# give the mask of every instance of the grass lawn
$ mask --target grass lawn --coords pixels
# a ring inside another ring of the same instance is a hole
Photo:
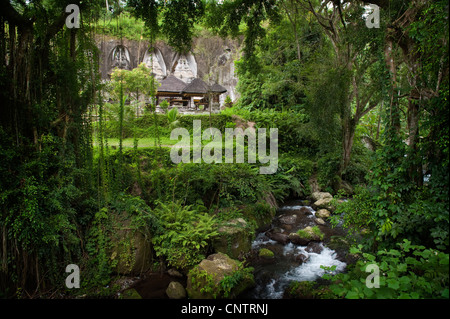
[[[138,138],[138,147],[151,147],[158,146],[157,139],[153,137],[147,137],[145,138]],[[166,137],[160,137],[160,143],[162,147],[169,147],[177,143],[177,140],[171,140],[170,138]],[[122,144],[123,148],[133,148],[134,146],[134,138],[127,138],[122,140]],[[119,139],[117,138],[106,138],[107,142],[109,146],[114,146],[119,147]],[[95,138],[93,143],[94,147],[98,146],[98,142]]]
[[[138,147],[151,147],[158,146],[157,139],[154,137],[147,137],[145,138],[138,138]],[[178,143],[178,140],[172,140],[168,137],[160,137],[160,141],[161,147],[170,147]],[[122,140],[122,144],[123,148],[134,148],[134,138],[126,138]],[[109,146],[119,147],[119,138],[107,138],[106,141]],[[94,138],[93,144],[94,148],[98,146],[98,140]],[[212,141],[208,140],[202,140],[202,145],[208,144]],[[213,143],[220,147],[221,143]],[[191,138],[191,146],[192,144],[192,136]],[[229,145],[229,143],[226,144]]]

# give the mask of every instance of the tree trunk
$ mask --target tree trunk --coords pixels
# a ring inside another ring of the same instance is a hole
[[[390,122],[391,126],[397,134],[400,132],[400,124],[399,109],[397,91],[397,77],[396,66],[393,53],[394,47],[393,41],[392,34],[389,34],[386,40],[386,45],[384,53],[385,57],[386,64],[389,72],[391,81],[390,104]],[[393,31],[388,29],[389,33]]]
[[[411,181],[415,183],[418,187],[423,185],[423,181],[422,162],[420,155],[418,152],[419,130],[419,111],[420,107],[417,101],[411,98],[409,100],[407,114],[407,127],[409,136],[408,137],[408,155],[410,159],[409,164],[408,173]]]
[[[344,173],[350,162],[351,157],[351,153],[353,145],[355,133],[355,122],[353,118],[349,119],[344,121],[343,126],[343,156],[341,168],[340,173],[341,177],[343,173]]]

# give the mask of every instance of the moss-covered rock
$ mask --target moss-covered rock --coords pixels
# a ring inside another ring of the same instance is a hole
[[[222,253],[217,253],[209,256],[192,269],[188,274],[187,285],[186,289],[188,293],[189,298],[196,299],[232,298],[237,296],[250,287],[254,285],[254,279],[250,269],[241,269],[239,262]]]
[[[296,232],[300,237],[301,238],[311,241],[322,241],[324,237],[324,235],[318,226],[312,226],[314,227],[308,226],[304,228],[299,230]]]
[[[290,233],[288,237],[291,242],[296,245],[300,245],[303,246],[307,245],[311,240],[310,238],[306,238],[301,236],[297,233]]]
[[[243,214],[247,220],[255,223],[257,231],[261,231],[265,230],[269,228],[276,213],[276,210],[278,206],[275,198],[272,193],[265,193],[263,199],[255,203],[241,206],[241,209]]]
[[[214,239],[213,243],[213,247],[216,252],[220,252],[226,254],[232,258],[239,258],[251,249],[251,243],[253,239],[253,233],[251,228],[246,221],[242,218],[236,218],[222,223],[218,230],[219,235]]]
[[[265,248],[261,248],[259,251],[259,252],[258,256],[264,258],[273,259],[274,257],[274,252],[269,249]]]
[[[125,275],[138,275],[148,270],[152,265],[152,255],[150,241],[140,229],[133,227],[131,217],[125,215],[121,217],[117,216],[114,219],[115,232],[112,234],[111,239],[112,246],[110,258],[113,265],[115,265],[115,271],[120,274]]]

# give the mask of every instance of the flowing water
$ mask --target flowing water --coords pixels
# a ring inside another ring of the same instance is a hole
[[[333,236],[340,236],[344,235],[343,230],[338,227],[333,229],[328,222],[324,225],[319,225],[319,227],[325,235],[323,242],[311,242],[306,246],[295,245],[290,242],[282,242],[273,240],[269,238],[271,232],[277,232],[286,235],[308,226],[315,226],[315,212],[313,208],[307,205],[303,205],[301,201],[294,201],[280,208],[269,230],[258,234],[252,245],[252,249],[255,253],[262,248],[267,248],[274,252],[275,257],[272,259],[258,257],[253,259],[251,264],[255,269],[255,274],[256,287],[249,291],[243,298],[276,299],[283,298],[284,292],[292,281],[314,281],[322,277],[325,271],[321,266],[331,267],[336,266],[335,272],[341,272],[345,270],[346,264],[343,257],[336,251],[328,247],[327,244]]]

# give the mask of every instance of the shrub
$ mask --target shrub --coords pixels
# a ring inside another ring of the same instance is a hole
[[[449,255],[440,251],[426,248],[420,245],[412,245],[410,241],[404,239],[402,243],[397,243],[398,249],[380,250],[375,254],[361,252],[362,245],[351,249],[350,252],[362,256],[348,273],[341,273],[334,276],[328,274],[324,275],[324,279],[330,279],[334,282],[330,287],[331,291],[338,297],[352,299],[408,299],[431,298],[449,298]],[[379,269],[379,288],[368,288],[365,283],[369,274],[365,268],[371,264],[376,264]]]
[[[156,233],[152,239],[156,256],[165,257],[169,265],[181,269],[188,269],[200,262],[205,256],[206,249],[210,240],[219,234],[215,230],[215,222],[213,218],[207,214],[203,213],[191,206],[183,206],[177,202],[173,202],[167,203],[159,202],[159,204],[155,209],[155,214],[162,224],[163,230]]]

